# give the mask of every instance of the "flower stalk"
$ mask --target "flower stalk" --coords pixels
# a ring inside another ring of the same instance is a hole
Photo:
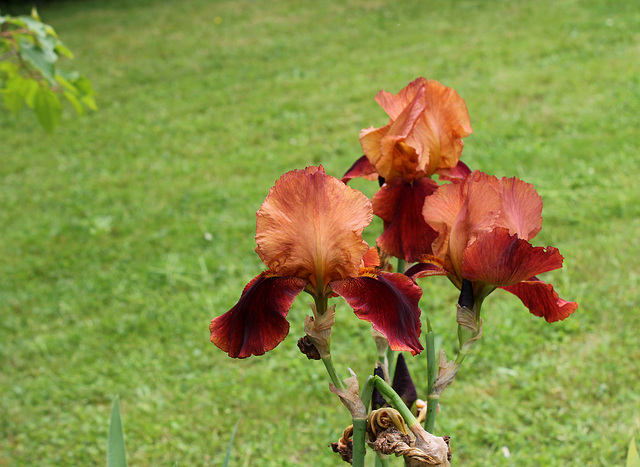
[[[424,425],[427,432],[433,433],[435,425],[435,421],[439,402],[439,395],[434,394],[433,390],[437,375],[437,360],[435,352],[435,334],[431,326],[429,319],[427,317],[426,349],[428,382],[427,397],[427,410]]]

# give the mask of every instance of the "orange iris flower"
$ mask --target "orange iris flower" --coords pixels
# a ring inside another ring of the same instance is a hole
[[[342,179],[345,183],[356,176],[372,180],[380,179],[382,186],[373,199],[373,209],[375,214],[384,220],[385,231],[378,239],[378,246],[388,254],[413,262],[422,254],[430,251],[430,246],[436,235],[425,223],[421,213],[424,198],[432,194],[439,185],[430,178],[435,174],[439,174],[441,180],[454,180],[464,178],[470,170],[459,161],[463,146],[462,139],[472,133],[466,102],[453,89],[446,87],[437,81],[419,77],[395,95],[382,91],[376,96],[376,100],[389,115],[390,121],[386,126],[360,130],[360,140],[364,155],[350,168]]]
[[[420,326],[418,303],[423,292],[412,279],[402,274],[384,272],[375,267],[379,262],[377,251],[369,247],[362,237],[363,230],[373,218],[371,203],[366,196],[325,173],[321,166],[288,172],[277,181],[257,213],[256,251],[268,269],[251,281],[245,288],[237,304],[226,313],[212,320],[210,325],[211,341],[232,357],[244,358],[253,355],[261,355],[277,346],[288,335],[289,325],[285,318],[296,296],[304,290],[315,297],[324,299],[335,294],[342,296],[353,309],[358,317],[372,323],[373,327],[385,335],[394,350],[406,350],[415,354],[422,350],[419,340]]]
[[[563,267],[563,258],[555,247],[534,247],[529,242],[542,228],[542,200],[532,185],[515,178],[498,178],[476,171],[460,183],[441,186],[436,193],[425,200],[423,211],[425,222],[439,234],[432,246],[434,255],[422,257],[422,262],[409,269],[406,274],[414,278],[435,275],[446,275],[461,291],[464,279],[471,282],[476,305],[497,288],[502,288],[518,296],[534,315],[545,318],[549,322],[563,320],[577,309],[578,304],[561,299],[551,285],[539,280],[536,275]]]

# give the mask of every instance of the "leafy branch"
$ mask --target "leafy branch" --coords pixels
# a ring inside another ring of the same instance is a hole
[[[70,103],[79,115],[83,115],[87,109],[97,110],[93,88],[89,80],[75,71],[65,71],[56,65],[61,56],[73,59],[73,54],[59,39],[53,27],[42,22],[34,8],[29,16],[0,16],[0,91],[5,107],[16,115],[22,110],[25,104],[35,112],[41,125],[51,133],[58,124],[62,113],[61,96]]]

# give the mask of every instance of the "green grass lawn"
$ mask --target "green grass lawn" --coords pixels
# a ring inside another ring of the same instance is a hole
[[[361,153],[358,131],[388,122],[373,96],[381,89],[395,93],[417,76],[427,76],[456,89],[467,102],[475,134],[467,139],[462,159],[471,167],[501,176],[517,176],[534,185],[545,201],[544,226],[535,244],[557,246],[565,258],[565,268],[546,275],[564,299],[580,301],[580,309],[564,322],[549,324],[531,315],[515,297],[498,291],[484,303],[485,333],[442,400],[435,431],[451,436],[455,466],[623,465],[627,446],[640,417],[640,327],[639,280],[640,192],[638,188],[640,127],[640,4],[608,0],[504,1],[331,1],[66,1],[47,2],[39,12],[77,56],[69,65],[93,80],[101,110],[81,119],[68,110],[54,135],[47,135],[28,111],[15,118],[0,111],[0,465],[99,465],[105,462],[109,410],[119,394],[131,466],[221,466],[233,426],[240,419],[231,466],[340,465],[327,445],[338,438],[351,417],[331,393],[322,363],[309,361],[296,348],[308,310],[304,296],[293,305],[289,338],[265,356],[234,361],[209,342],[208,322],[234,305],[246,283],[263,269],[254,249],[255,213],[275,180],[285,171],[322,163],[329,174],[340,176]],[[351,366],[364,379],[376,354],[366,323],[358,320],[344,302],[339,307],[333,341],[333,356],[344,377]],[[421,303],[450,355],[454,353],[456,290],[443,277],[420,281],[425,293]],[[422,389],[426,386],[426,359],[422,355],[408,362]],[[353,185],[372,195],[375,184],[356,180]],[[376,221],[365,237],[372,244],[382,225]]]

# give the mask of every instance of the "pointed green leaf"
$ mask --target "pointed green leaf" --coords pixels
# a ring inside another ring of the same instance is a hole
[[[80,102],[74,94],[68,91],[64,91],[63,93],[66,98],[72,105],[75,109],[78,115],[84,115],[84,108]]]
[[[46,78],[49,83],[54,84],[55,82],[55,70],[54,63],[56,58],[55,53],[53,57],[45,52],[42,48],[25,40],[20,40],[20,55],[41,74]]]
[[[40,86],[39,92],[36,94],[34,102],[34,110],[42,126],[49,132],[53,132],[59,121],[62,111],[62,107],[59,99],[56,93],[45,87]]]
[[[127,467],[123,430],[119,406],[119,399],[117,396],[112,407],[109,431],[107,455],[107,467]]]
[[[628,450],[627,458],[626,463],[626,467],[640,467],[640,456],[637,449],[635,441],[635,437],[633,437],[630,442]]]

